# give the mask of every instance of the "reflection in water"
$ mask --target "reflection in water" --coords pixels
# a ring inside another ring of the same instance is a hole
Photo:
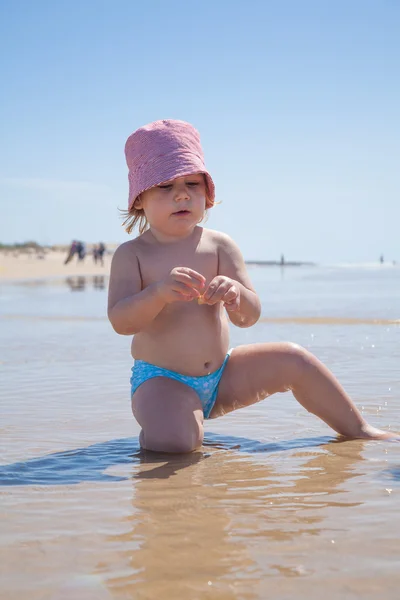
[[[129,530],[110,537],[109,541],[121,550],[125,564],[115,571],[108,565],[98,565],[98,574],[102,574],[112,592],[122,597],[177,599],[200,598],[207,593],[219,598],[259,598],[257,587],[262,579],[288,568],[282,548],[283,544],[289,542],[291,547],[299,547],[307,537],[329,530],[325,509],[359,506],[360,502],[349,502],[333,498],[344,491],[342,484],[356,476],[355,465],[361,460],[362,440],[349,443],[331,443],[314,450],[307,449],[292,453],[289,461],[282,460],[282,455],[247,455],[229,450],[170,457],[146,453],[140,455],[140,469],[133,474],[132,512],[126,519]],[[304,571],[294,568],[289,575],[302,576]]]
[[[391,481],[392,484],[400,482],[400,465],[396,466],[394,466],[389,469],[383,473],[384,477]]]
[[[105,289],[105,275],[95,275],[92,277],[88,277],[79,275],[77,276],[71,276],[66,278],[65,280],[71,291],[83,291],[87,286],[89,287],[92,283],[93,288],[101,290]]]
[[[250,599],[264,597],[259,588],[275,576],[300,577],[311,572],[301,564],[307,554],[310,537],[321,536],[330,531],[329,511],[357,507],[361,502],[349,502],[349,487],[343,485],[364,471],[359,464],[364,441],[326,443],[326,438],[307,438],[267,444],[244,438],[209,433],[203,451],[181,456],[166,456],[140,451],[137,438],[122,438],[7,465],[0,466],[0,483],[9,486],[32,485],[49,486],[53,491],[56,484],[102,484],[104,494],[112,493],[115,499],[131,495],[131,505],[125,503],[128,512],[119,514],[116,505],[111,509],[117,520],[111,533],[102,531],[100,556],[87,584],[90,590],[97,580],[107,587],[113,598],[162,598],[166,600],[209,597]],[[98,507],[100,516],[105,511],[100,493]],[[343,516],[336,520],[343,523]]]
[[[85,289],[86,285],[86,277],[82,276],[70,276],[72,277],[67,277],[65,281],[72,291],[81,291]]]
[[[94,276],[93,277],[93,287],[96,289],[101,289],[101,290],[105,288],[105,277],[102,275],[96,275]]]

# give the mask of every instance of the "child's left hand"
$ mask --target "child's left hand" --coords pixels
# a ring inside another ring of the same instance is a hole
[[[236,282],[228,277],[224,276],[216,276],[210,283],[203,295],[201,299],[203,304],[214,305],[219,302],[223,302],[225,309],[231,312],[235,312],[239,310],[240,304],[240,289]]]

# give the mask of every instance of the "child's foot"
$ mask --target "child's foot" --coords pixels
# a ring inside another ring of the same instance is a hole
[[[363,430],[361,438],[365,439],[378,440],[380,439],[385,440],[400,441],[400,435],[396,433],[380,430],[371,426],[368,426]]]

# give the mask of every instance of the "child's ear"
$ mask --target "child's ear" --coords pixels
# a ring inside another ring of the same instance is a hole
[[[143,208],[143,204],[142,199],[140,194],[135,200],[133,204],[133,207],[138,210],[144,209]]]

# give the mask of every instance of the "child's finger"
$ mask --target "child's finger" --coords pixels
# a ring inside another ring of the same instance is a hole
[[[192,280],[196,280],[204,285],[206,280],[204,276],[190,268],[186,267],[181,267],[176,269],[177,273],[182,274],[189,276]]]
[[[220,284],[217,280],[213,280],[205,291],[203,295],[204,301],[207,302],[210,300],[213,295],[217,290]]]
[[[194,295],[187,295],[180,293],[182,292],[177,292],[180,298],[178,298],[182,301],[187,302],[192,302],[195,298],[192,296]]]
[[[191,280],[190,278],[185,278],[181,277],[175,279],[175,285],[181,285],[186,287],[186,288],[196,292],[199,294],[202,289],[200,282]]]
[[[199,291],[193,287],[182,282],[176,281],[173,286],[174,291],[185,295],[189,297],[194,298],[199,297],[200,295]]]
[[[204,303],[209,304],[211,305],[216,303],[220,300],[222,299],[223,295],[219,289],[220,288],[211,288],[209,287],[205,293],[204,292],[203,297]]]
[[[203,295],[204,301],[204,303],[211,305],[213,305],[219,302],[223,301],[225,294],[224,290],[218,289],[209,297],[205,299]]]
[[[228,303],[224,303],[224,306],[228,312],[236,312],[239,310],[240,306],[238,298],[237,298],[233,301]]]
[[[204,294],[204,301],[210,304],[214,304],[222,300],[229,289],[232,285],[230,281],[213,280]]]
[[[182,283],[192,288],[197,289],[199,290],[203,288],[205,280],[204,281],[192,276],[188,273],[180,272],[181,273],[176,273],[174,277],[175,281],[181,282]]]
[[[240,308],[240,296],[239,291],[235,286],[231,286],[228,290],[223,299],[224,303],[224,306],[228,312],[237,312]]]
[[[223,299],[225,303],[230,303],[236,299],[238,295],[238,293],[237,289],[233,286],[231,286],[227,291],[224,296]]]

